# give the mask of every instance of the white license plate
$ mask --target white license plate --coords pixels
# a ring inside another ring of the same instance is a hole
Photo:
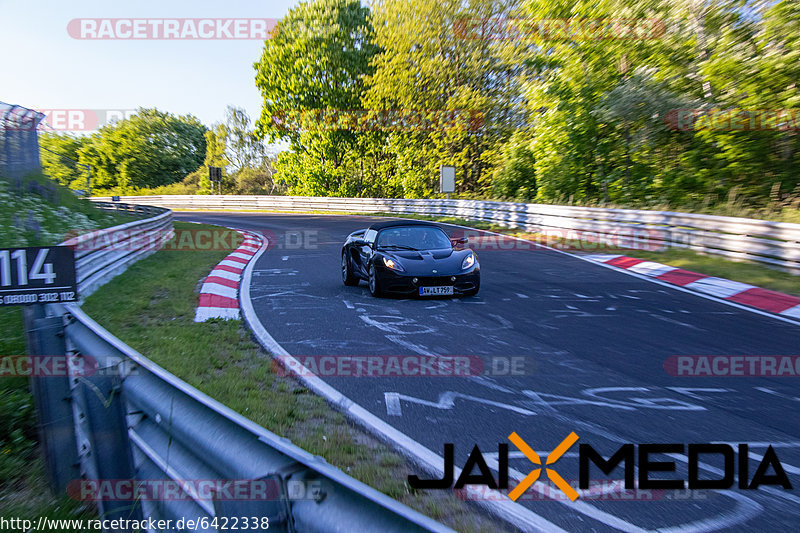
[[[449,295],[453,295],[453,286],[433,286],[429,287],[419,287],[419,295],[424,296]]]

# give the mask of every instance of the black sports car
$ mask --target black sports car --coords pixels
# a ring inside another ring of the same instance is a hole
[[[362,279],[368,281],[370,293],[375,296],[391,293],[401,295],[437,296],[456,295],[472,296],[480,289],[480,268],[476,254],[472,250],[463,248],[468,240],[462,239],[452,241],[441,227],[432,223],[413,220],[395,220],[376,223],[367,228],[351,233],[342,247],[341,260],[342,278],[345,285],[354,286]]]

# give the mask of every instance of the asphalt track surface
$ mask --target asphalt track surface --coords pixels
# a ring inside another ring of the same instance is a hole
[[[256,263],[250,293],[258,318],[270,333],[292,356],[390,355],[481,356],[491,375],[457,377],[323,378],[349,398],[440,456],[445,442],[455,443],[456,466],[461,467],[475,444],[488,456],[514,431],[544,458],[572,431],[607,457],[625,443],[750,443],[750,477],[754,473],[768,445],[773,445],[793,487],[762,486],[757,490],[731,490],[624,492],[613,490],[571,503],[544,476],[518,501],[556,527],[569,531],[800,531],[800,378],[708,377],[675,377],[665,372],[664,361],[672,355],[796,355],[800,353],[800,326],[664,286],[548,249],[479,250],[483,282],[478,296],[461,299],[374,299],[365,286],[345,287],[340,278],[340,247],[347,235],[375,220],[367,217],[321,215],[178,213],[175,218],[263,232],[275,243]],[[577,443],[552,468],[577,488]],[[510,467],[522,477],[536,467],[510,444]],[[702,457],[701,477],[720,477],[721,460],[717,457]],[[654,473],[653,478],[686,477],[686,455],[676,454],[676,473]],[[516,375],[500,375],[510,359],[523,362]],[[606,477],[595,468],[592,479],[623,478],[621,469]]]

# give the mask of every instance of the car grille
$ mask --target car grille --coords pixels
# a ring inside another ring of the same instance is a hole
[[[449,286],[454,284],[451,280],[451,276],[440,276],[438,277],[419,277],[419,281],[417,286]]]

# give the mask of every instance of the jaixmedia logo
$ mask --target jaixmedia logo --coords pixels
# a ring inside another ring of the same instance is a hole
[[[738,444],[738,455],[732,445],[721,443],[695,443],[691,444],[671,443],[624,444],[607,458],[589,444],[581,443],[578,448],[578,489],[589,489],[598,470],[609,477],[618,467],[624,471],[624,489],[659,490],[711,490],[730,489],[736,482],[739,489],[756,490],[762,485],[774,485],[790,490],[792,486],[773,446],[769,446],[753,471],[751,465],[757,456],[750,451],[748,444]],[[498,476],[496,480],[479,447],[474,445],[454,485],[454,443],[445,443],[444,448],[444,476],[440,479],[421,479],[415,475],[407,476],[410,487],[417,489],[462,489],[465,485],[480,486],[507,491],[509,487],[509,443],[498,443],[497,464]],[[573,431],[542,461],[538,453],[514,432],[507,438],[535,467],[514,487],[506,495],[515,502],[540,478],[544,469],[546,477],[573,502],[581,495],[551,467],[580,439]],[[722,459],[723,466],[712,478],[700,475],[701,462],[713,458]],[[688,467],[685,480],[677,477],[676,460],[665,460],[676,455],[685,455]],[[657,473],[673,473],[671,478],[659,478]],[[478,473],[472,473],[477,467]]]

